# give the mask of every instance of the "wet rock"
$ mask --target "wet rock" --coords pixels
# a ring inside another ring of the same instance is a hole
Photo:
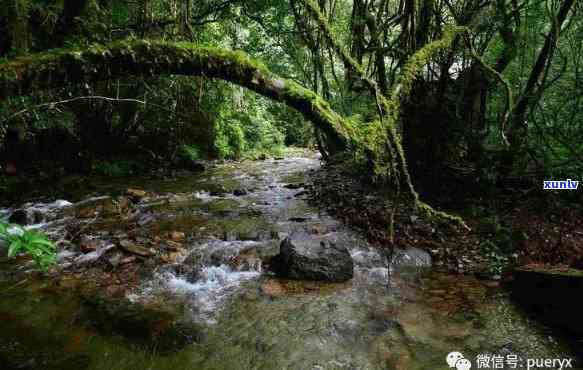
[[[126,211],[131,207],[131,203],[129,198],[124,196],[119,196],[121,197],[118,197],[116,201],[117,201],[118,209],[122,213]]]
[[[154,350],[159,353],[167,353],[178,351],[187,345],[200,340],[203,335],[202,328],[196,324],[179,320],[180,308],[168,305],[163,302],[145,305],[130,302],[124,299],[115,299],[89,295],[84,297],[83,304],[80,314],[84,322],[99,332],[108,335],[114,334],[122,336],[134,344],[150,351]]]
[[[78,252],[68,251],[69,250],[64,250],[60,252],[57,255],[56,260],[57,258],[57,263],[62,263],[69,259],[78,255]],[[0,251],[0,255],[1,257],[1,253]]]
[[[123,265],[135,262],[138,259],[134,256],[129,256],[120,260],[120,265]]]
[[[186,237],[185,233],[176,231],[174,231],[169,233],[169,237],[171,241],[176,242],[183,242],[186,238]]]
[[[149,213],[145,213],[143,214],[139,214],[136,221],[139,226],[143,226],[153,222],[157,219],[156,218],[153,214]]]
[[[305,217],[292,217],[288,219],[290,220],[289,221],[301,223],[305,222],[309,219]]]
[[[171,253],[164,254],[160,256],[160,260],[165,263],[171,263],[173,264],[178,263],[179,260],[182,255],[180,252],[169,252]]]
[[[27,208],[18,209],[12,212],[8,220],[10,223],[22,225],[23,226],[37,224],[42,222],[46,220],[48,215],[52,210],[52,204],[46,205],[43,204],[38,206],[38,207],[34,205]]]
[[[261,288],[264,295],[271,297],[279,297],[285,295],[286,291],[282,284],[278,281],[274,279],[270,279],[263,283],[263,284]]]
[[[248,191],[244,189],[236,189],[233,191],[233,195],[238,196],[244,196],[248,194]]]
[[[395,249],[393,256],[393,264],[396,266],[419,267],[430,267],[432,262],[431,255],[427,252],[423,250],[418,248],[411,247],[404,249]]]
[[[199,277],[202,270],[205,266],[210,264],[210,259],[200,250],[194,250],[188,255],[180,265],[176,267],[176,273],[185,276],[188,281],[196,281]]]
[[[563,268],[555,268],[540,266],[525,266],[517,269],[513,272],[514,280],[511,285],[512,296],[524,306],[548,323],[566,330],[579,336],[583,335],[583,323],[580,318],[583,310],[583,300],[577,299],[583,289],[583,271],[579,270]]]
[[[285,188],[294,190],[302,188],[306,185],[303,183],[290,183],[292,184],[288,184],[284,185],[284,189]]]
[[[128,240],[122,240],[119,244],[120,248],[125,251],[129,253],[144,257],[150,257],[154,255],[154,252],[151,250],[142,246],[136,244]]]
[[[112,256],[108,259],[108,263],[112,268],[116,268],[120,265],[122,260],[124,257],[123,253],[119,251],[116,251],[118,252],[112,254]]]
[[[262,260],[257,254],[256,250],[254,248],[250,249],[241,251],[238,255],[230,260],[229,264],[234,270],[239,271],[261,271],[262,267]]]
[[[126,195],[127,195],[133,199],[133,200],[138,201],[143,198],[146,197],[147,193],[145,190],[139,189],[134,189],[130,188],[126,190]]]
[[[167,250],[174,251],[178,251],[183,249],[183,245],[180,243],[169,240],[165,242],[164,245]]]
[[[103,216],[109,216],[119,214],[119,210],[117,202],[115,202],[113,198],[109,196],[104,196],[100,197],[96,197],[87,199],[77,203],[71,208],[73,213],[75,217],[80,218],[92,218],[98,215]]]
[[[349,280],[353,277],[353,270],[354,266],[353,261],[346,247],[342,246],[330,241],[316,240],[312,239],[306,240],[297,240],[293,241],[288,237],[281,242],[280,249],[280,253],[269,261],[270,270],[278,276],[286,278],[305,280],[316,280],[336,282],[341,282]]]
[[[109,245],[96,250],[96,251],[85,254],[79,256],[73,261],[74,265],[79,266],[89,265],[94,263],[100,260],[102,256],[104,256],[106,252],[114,248],[114,245]]]
[[[29,217],[27,210],[23,209],[16,209],[10,216],[8,220],[10,223],[22,225],[27,225],[31,223]]]
[[[97,250],[100,244],[98,240],[85,236],[83,236],[79,244],[79,249],[84,253],[88,253],[93,252]]]

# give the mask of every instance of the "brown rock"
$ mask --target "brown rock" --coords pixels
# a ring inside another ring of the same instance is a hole
[[[165,242],[166,248],[167,249],[173,251],[178,251],[182,249],[183,249],[183,245],[180,243],[169,240]]]
[[[120,265],[123,265],[135,262],[138,259],[134,256],[131,256],[124,258],[120,261]]]
[[[130,207],[131,203],[128,197],[122,196],[121,196],[117,198],[117,202],[119,209],[120,212],[124,212],[128,210]]]
[[[185,233],[183,232],[173,231],[169,233],[169,237],[172,241],[177,242],[183,242],[186,238]]]
[[[146,197],[147,193],[145,190],[139,189],[135,189],[129,188],[126,190],[126,194],[131,197],[140,199]]]
[[[122,240],[119,244],[120,248],[129,253],[144,257],[150,257],[154,255],[153,251],[149,249],[142,246],[137,245],[128,240]]]
[[[486,287],[491,288],[498,288],[500,286],[500,282],[498,281],[492,280],[488,280],[490,281],[484,281],[483,283]]]
[[[267,281],[262,285],[262,290],[265,295],[273,297],[277,297],[281,296],[285,294],[285,288],[279,281],[271,279]]]
[[[179,252],[172,252],[165,254],[160,257],[161,261],[165,263],[177,263],[181,255]]]
[[[79,247],[80,251],[84,253],[88,253],[96,251],[99,245],[99,244],[98,240],[92,239],[87,237],[83,237],[80,242]]]
[[[104,196],[102,197],[96,197],[87,199],[77,203],[73,207],[72,206],[68,212],[73,212],[77,218],[92,218],[98,215],[105,216],[115,215],[119,213],[119,209],[112,198],[108,196]]]

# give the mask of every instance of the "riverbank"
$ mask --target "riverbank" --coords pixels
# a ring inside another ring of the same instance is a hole
[[[28,205],[26,210],[43,210],[36,226],[59,242],[59,265],[46,277],[38,276],[26,258],[0,261],[0,328],[0,360],[11,369],[51,369],[132,370],[146,368],[166,369],[305,368],[435,369],[445,367],[444,356],[455,348],[472,358],[481,353],[514,353],[524,357],[574,357],[578,354],[561,334],[529,318],[496,283],[466,275],[444,273],[431,268],[431,258],[419,248],[402,249],[389,271],[383,251],[357,232],[309,201],[309,193],[318,188],[308,179],[320,173],[320,161],[315,153],[292,153],[280,160],[230,162],[210,164],[204,172],[164,179],[134,177],[115,179],[78,192],[88,195],[72,204],[53,201]],[[354,277],[347,282],[335,283],[282,279],[265,270],[265,261],[277,253],[281,242],[288,236],[295,240],[332,242],[347,249],[354,264]]]
[[[414,209],[405,202],[394,202],[392,190],[370,182],[370,178],[357,175],[344,163],[332,163],[311,174],[310,179],[313,184],[310,194],[311,201],[364,234],[370,242],[382,248],[391,246],[389,213],[394,212],[394,247],[414,246],[430,252],[438,267],[450,272],[474,274],[485,277],[499,279],[517,266],[531,265],[583,269],[583,205],[574,194],[543,193],[538,189],[509,189],[486,193],[477,190],[451,191],[447,194],[424,194],[430,203],[438,209],[462,216],[471,229],[470,231],[429,222],[416,214]]]

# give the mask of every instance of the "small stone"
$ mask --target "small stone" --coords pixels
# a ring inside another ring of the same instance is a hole
[[[165,254],[160,257],[160,260],[165,263],[177,263],[181,255],[179,252],[172,252]]]
[[[127,240],[122,240],[119,244],[120,248],[129,253],[131,253],[140,256],[146,257],[150,257],[154,254],[151,250],[133,243],[131,241]]]
[[[303,183],[292,183],[290,184],[284,185],[284,188],[295,190],[304,187],[305,184]]]
[[[147,193],[145,190],[139,189],[134,189],[130,188],[126,190],[126,194],[131,197],[135,199],[140,199],[146,197]]]
[[[492,288],[496,288],[500,286],[500,281],[484,281],[483,284],[487,287]]]
[[[111,197],[107,196],[97,197],[86,199],[82,201],[77,203],[73,206],[69,212],[73,212],[77,218],[92,218],[99,214],[99,215],[104,216],[108,216],[118,214],[119,212],[118,208]]]
[[[169,240],[165,242],[166,248],[167,249],[173,251],[178,251],[182,249],[183,249],[183,245],[180,243]]]
[[[289,221],[301,223],[305,222],[309,219],[305,217],[292,217],[288,219],[290,220]]]
[[[173,231],[169,233],[169,235],[170,239],[175,242],[183,242],[186,238],[186,236],[184,232]]]
[[[280,282],[276,280],[271,279],[267,281],[262,285],[262,291],[265,295],[273,297],[277,297],[281,296],[285,294],[285,289]]]
[[[135,262],[138,259],[134,256],[128,256],[130,257],[123,258],[120,262],[120,263],[118,264],[123,265]]]
[[[91,237],[82,237],[79,246],[79,248],[84,254],[96,251],[99,245],[99,244],[98,240],[90,238]]]
[[[238,196],[243,196],[248,194],[247,190],[243,189],[236,189],[233,191],[233,195]]]

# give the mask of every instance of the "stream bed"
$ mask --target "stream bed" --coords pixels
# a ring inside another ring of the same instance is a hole
[[[55,288],[50,279],[26,278],[12,272],[26,269],[28,264],[0,259],[0,369],[101,369],[105,370],[188,369],[449,369],[445,356],[452,351],[461,352],[477,368],[476,357],[482,354],[528,358],[576,358],[578,350],[551,329],[529,318],[496,282],[479,280],[471,276],[444,274],[431,268],[431,258],[423,250],[399,250],[389,278],[385,255],[357,233],[308,203],[306,188],[310,171],[316,171],[321,164],[316,154],[296,153],[283,159],[210,165],[203,173],[185,175],[166,180],[143,178],[93,180],[90,188],[75,185],[62,196],[72,202],[95,196],[123,194],[126,188],[138,188],[157,195],[139,201],[138,229],[150,237],[172,232],[185,233],[184,249],[173,257],[172,263],[155,266],[119,298],[122,308],[112,309],[88,300],[75,289]],[[264,271],[264,257],[276,254],[281,240],[286,237],[331,240],[348,248],[355,264],[355,277],[347,283],[322,283],[279,279]],[[60,211],[50,220],[41,219],[35,227],[57,237],[68,220]],[[92,233],[112,238],[122,232],[118,221],[103,219],[91,225]],[[50,214],[50,209],[68,207],[68,203],[49,199],[26,206]],[[59,255],[62,269],[86,256],[72,249]],[[171,321],[175,330],[160,336]],[[0,216],[10,214],[11,209],[1,209]],[[135,307],[157,307],[152,312]]]

